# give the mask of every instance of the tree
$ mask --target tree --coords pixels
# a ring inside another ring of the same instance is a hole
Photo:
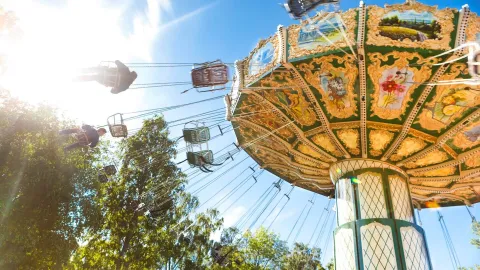
[[[326,269],[329,270],[335,270],[335,263],[332,257],[332,260],[326,265]]]
[[[302,270],[314,269],[321,270],[326,270],[322,267],[320,259],[321,252],[319,248],[310,248],[306,245],[302,243],[295,243],[293,250],[289,254],[285,256],[283,265],[282,269],[291,270],[295,269]]]
[[[0,269],[58,269],[67,263],[72,253],[77,247],[76,239],[95,217],[97,213],[92,203],[95,195],[94,188],[96,184],[96,170],[94,164],[98,159],[98,149],[88,156],[80,154],[65,156],[60,146],[61,141],[58,137],[58,130],[68,125],[66,121],[59,119],[54,109],[47,106],[30,106],[11,97],[7,91],[0,89]]]
[[[239,232],[235,229],[228,229],[227,233],[223,232],[224,239],[233,239],[230,241],[223,241],[223,244],[217,257],[224,257],[223,261],[216,259],[216,263],[212,269],[279,269],[282,265],[282,259],[288,253],[288,248],[285,242],[280,240],[280,236],[268,231],[264,227],[260,228],[254,233],[247,231],[240,237],[235,238]],[[219,265],[219,261],[224,263]],[[225,245],[225,244],[230,242],[230,244]]]
[[[203,269],[208,265],[213,242],[209,240],[211,234],[220,228],[222,221],[215,210],[210,210],[204,213],[195,215],[190,214],[198,207],[198,199],[185,192],[186,177],[171,160],[176,154],[174,142],[169,140],[165,122],[161,116],[145,121],[141,130],[135,135],[123,141],[117,154],[120,158],[121,167],[116,179],[105,184],[100,189],[96,202],[101,208],[101,228],[88,230],[83,239],[86,244],[75,253],[70,267],[76,269],[151,269],[164,267],[168,269]]]
[[[461,267],[457,270],[480,270],[480,266],[478,265],[473,266],[475,267],[467,267],[469,268],[465,267]]]
[[[479,238],[472,239],[471,242],[473,245],[480,249],[480,223],[475,221],[473,222],[472,223],[472,227],[473,233]]]

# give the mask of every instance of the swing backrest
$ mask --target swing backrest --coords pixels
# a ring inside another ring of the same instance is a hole
[[[112,136],[113,137],[117,138],[121,137],[126,138],[128,135],[128,129],[126,125],[122,124],[118,124],[114,125],[109,125],[109,129]]]
[[[480,79],[480,50],[476,50],[478,51],[473,52],[471,59],[469,59],[470,64],[469,71],[469,72],[472,77],[473,78]]]
[[[223,85],[228,83],[228,66],[224,64],[221,63],[217,64],[210,64],[199,67],[192,70],[191,75],[192,79],[192,83],[195,88],[207,87],[219,85]]]
[[[300,19],[306,14],[313,10],[317,7],[321,5],[332,4],[338,3],[340,1],[338,0],[288,0],[284,5],[287,12],[291,14],[291,16],[295,19]]]
[[[195,128],[187,128],[183,129],[183,133],[184,139],[187,143],[194,144],[199,144],[204,143],[210,140],[210,132],[208,127],[199,127]]]
[[[187,160],[190,165],[195,167],[199,167],[205,165],[211,164],[213,161],[213,152],[210,150],[202,150],[204,151],[192,152],[187,152]]]

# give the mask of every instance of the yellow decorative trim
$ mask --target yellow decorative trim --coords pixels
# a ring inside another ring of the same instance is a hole
[[[439,150],[435,150],[427,154],[426,156],[419,159],[415,161],[411,162],[405,164],[405,167],[410,169],[413,168],[421,167],[440,163],[444,161],[448,160],[449,157],[448,157],[447,153],[444,152]]]
[[[323,174],[319,175],[317,171],[311,171],[311,174],[306,174],[304,171],[306,170],[298,169],[294,169],[293,170],[291,166],[285,166],[284,164],[270,163],[265,163],[262,167],[267,167],[273,169],[278,169],[278,168],[282,169],[287,170],[291,173],[295,173],[299,178],[304,179],[319,180],[324,178],[320,178],[320,176],[327,176],[328,174],[321,175]]]
[[[258,143],[264,145],[271,139],[276,142],[281,144],[288,152],[294,156],[298,156],[304,159],[317,164],[322,167],[328,167],[329,163],[321,161],[311,157],[301,152],[294,149],[292,145],[291,145],[276,134],[272,134],[271,136],[265,139]],[[246,138],[245,131],[243,130],[250,130],[258,132],[265,134],[271,131],[250,121],[244,119],[236,120],[241,123],[244,127],[240,128],[239,131],[244,138]],[[250,134],[251,139],[255,139],[256,137]],[[270,148],[276,146],[272,145],[265,145]],[[282,146],[277,146],[280,147]]]
[[[427,64],[426,60],[421,55],[417,53],[393,51],[387,54],[377,53],[369,53],[368,56],[372,63],[368,67],[368,74],[374,85],[374,92],[371,96],[371,107],[372,116],[377,116],[383,119],[401,119],[401,117],[406,111],[408,102],[412,101],[411,95],[417,89],[419,85],[418,83],[425,83],[431,76],[432,72],[431,67],[427,65],[423,65],[420,69],[408,67],[410,60],[418,59],[417,64]],[[394,97],[395,93],[392,92],[387,94],[381,89],[383,84],[379,81],[385,76],[385,72],[390,71],[392,72],[396,69],[402,72],[408,72],[408,75],[403,79],[407,82],[398,83],[397,85],[402,85],[404,88],[403,92],[405,92],[400,108],[397,109],[387,108],[386,100],[382,101],[379,101],[381,94],[384,93],[384,99],[388,96]],[[383,64],[388,61],[391,56],[396,60],[393,65]],[[434,60],[431,60],[427,63],[437,62],[438,58]],[[417,83],[416,84],[408,83],[409,79]],[[378,104],[382,102],[386,105],[382,107]]]
[[[298,70],[304,72],[304,76],[309,85],[314,87],[322,96],[323,103],[326,107],[327,113],[334,117],[343,119],[356,115],[358,110],[356,101],[357,95],[355,92],[355,87],[358,75],[358,68],[355,64],[353,56],[348,55],[348,56],[341,57],[334,55],[330,55],[313,59],[309,64],[303,63],[298,66]],[[343,75],[346,82],[342,81],[342,88],[345,88],[346,93],[343,97],[336,99],[329,95],[329,90],[323,88],[321,81],[321,77],[328,76],[338,76]],[[336,61],[340,64],[344,64],[345,68],[333,66],[333,62]],[[335,71],[338,74],[334,74]]]
[[[360,128],[360,121],[353,121],[351,122],[343,122],[331,123],[330,126],[332,130],[343,129],[356,128]]]
[[[329,136],[325,133],[314,135],[311,139],[315,144],[324,149],[324,150],[337,157],[339,157],[343,156],[341,152],[337,150],[337,149],[332,141]]]
[[[466,41],[468,42],[477,41],[476,36],[479,32],[480,34],[480,17],[476,14],[472,12],[471,11],[469,18],[468,24],[466,30]]]
[[[322,168],[321,166],[316,163],[313,162],[307,159],[301,157],[297,155],[294,155],[293,157],[295,162],[296,162],[303,165],[312,167],[317,168]]]
[[[301,142],[298,146],[298,151],[300,151],[302,153],[325,162],[329,162],[330,160],[326,157],[320,154],[316,151],[314,150],[310,147],[302,143]]]
[[[457,159],[458,155],[452,148],[445,144],[442,147],[444,151],[446,151],[453,159]]]
[[[290,158],[284,155],[282,155],[271,149],[267,147],[263,146],[257,146],[253,147],[255,155],[259,157],[264,164],[275,163],[280,163],[290,168],[294,168],[303,171],[311,171],[307,174],[313,174],[328,175],[328,169],[323,169],[315,167],[312,167],[300,164],[290,160]]]
[[[465,161],[465,166],[466,164],[467,168],[475,168],[480,166],[480,156],[476,155],[478,156],[474,156],[470,158]]]
[[[401,130],[402,129],[402,125],[392,124],[377,122],[367,121],[367,128],[389,130],[387,131],[397,132]]]
[[[392,46],[412,48],[420,48],[440,50],[446,50],[451,49],[450,45],[451,39],[451,34],[454,30],[454,24],[453,22],[455,9],[448,8],[439,11],[436,6],[428,6],[418,3],[410,5],[401,4],[397,5],[391,5],[385,8],[383,8],[376,6],[368,6],[368,14],[367,27],[368,27],[366,44],[370,45],[381,46]],[[436,17],[441,27],[440,39],[428,39],[421,42],[416,42],[407,38],[402,40],[396,40],[380,35],[380,22],[385,15],[392,11],[409,11],[412,10],[418,12],[430,12]]]
[[[304,133],[306,137],[310,137],[314,135],[325,131],[325,128],[322,126],[318,127],[317,127],[313,129],[309,130]]]
[[[288,60],[308,55],[316,54],[326,52],[337,49],[338,47],[341,48],[347,47],[346,51],[350,53],[347,42],[343,38],[335,42],[332,42],[336,45],[328,45],[324,46],[320,45],[315,48],[311,50],[305,49],[300,48],[298,44],[298,39],[301,28],[305,26],[309,21],[303,21],[302,25],[293,25],[288,28],[288,33],[289,53]],[[357,11],[354,9],[350,9],[340,15],[347,27],[345,31],[351,43],[353,44],[355,39],[355,29],[357,26],[356,15]],[[320,14],[312,18],[312,21],[315,22],[323,18],[324,14]]]
[[[425,148],[427,144],[422,140],[418,138],[413,137],[409,137],[402,141],[402,142],[400,146],[397,150],[395,154],[391,156],[390,160],[394,161],[398,161],[419,151]]]
[[[343,130],[339,130],[337,133],[338,137],[345,145],[348,149],[348,151],[352,153],[354,155],[360,155],[360,136],[358,130],[352,129],[345,129]]]
[[[370,155],[377,157],[378,156],[382,155],[382,154],[386,147],[392,140],[395,134],[386,130],[380,130],[372,129],[369,133],[369,138],[370,152],[369,150]]]
[[[319,148],[307,138],[305,136],[302,130],[297,126],[293,123],[284,128],[280,129],[279,133],[286,129],[291,132],[293,132],[296,137],[304,143],[308,145],[324,156],[329,157],[331,161],[336,161],[337,159]],[[262,121],[266,121],[267,125],[273,119],[277,120],[281,119],[283,121],[283,125],[288,124],[289,120],[288,116],[273,104],[267,100],[264,102],[271,108],[273,115],[270,117],[266,117],[262,116]],[[249,90],[245,89],[243,93],[254,95],[261,97],[256,91]]]
[[[416,137],[428,142],[433,143],[435,143],[437,139],[436,137],[420,131],[414,129],[410,129],[408,133],[410,135],[414,137]]]
[[[457,167],[455,166],[450,166],[452,167],[447,167],[439,169],[423,172],[412,172],[412,175],[415,176],[419,177],[420,176],[428,177],[435,176],[450,176],[455,174],[457,170]]]

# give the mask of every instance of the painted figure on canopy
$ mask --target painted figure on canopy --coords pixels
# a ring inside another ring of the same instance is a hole
[[[346,83],[347,83],[343,73],[337,72],[339,73],[331,72],[320,76],[321,85],[323,89],[328,93],[328,97],[329,101],[333,103],[339,109],[343,109],[347,107],[350,107],[350,103],[347,97]]]

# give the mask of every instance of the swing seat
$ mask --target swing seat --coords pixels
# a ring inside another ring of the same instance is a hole
[[[187,152],[187,160],[190,165],[194,167],[200,167],[202,166],[211,164],[213,161],[213,152],[210,150],[202,150],[204,151],[192,152]]]
[[[210,140],[210,131],[208,127],[199,127],[195,128],[187,128],[183,129],[183,133],[184,139],[187,143],[194,144],[199,144],[204,143]]]
[[[122,114],[118,113],[109,117],[107,120],[108,125],[110,133],[111,133],[112,137],[119,138],[126,138],[128,135],[128,129],[124,122]]]
[[[338,0],[288,0],[284,5],[285,8],[290,15],[295,19],[300,19],[306,14],[313,10],[317,7],[321,5],[332,4],[338,3],[340,1]]]
[[[220,85],[225,85],[228,81],[228,66],[224,64],[219,61],[214,61],[216,62],[208,63],[204,64],[199,67],[192,69],[191,74],[193,87],[195,88],[210,87]]]
[[[469,65],[469,72],[473,79],[474,78],[480,79],[480,50],[477,51],[472,54],[471,60],[470,58],[469,60],[470,64]]]
[[[115,175],[117,173],[117,169],[116,169],[115,165],[107,165],[109,166],[105,166],[103,169],[106,175],[111,176]]]
[[[109,129],[112,136],[112,137],[119,138],[126,138],[128,135],[128,129],[126,125],[122,124],[117,124],[115,125],[109,125]]]

